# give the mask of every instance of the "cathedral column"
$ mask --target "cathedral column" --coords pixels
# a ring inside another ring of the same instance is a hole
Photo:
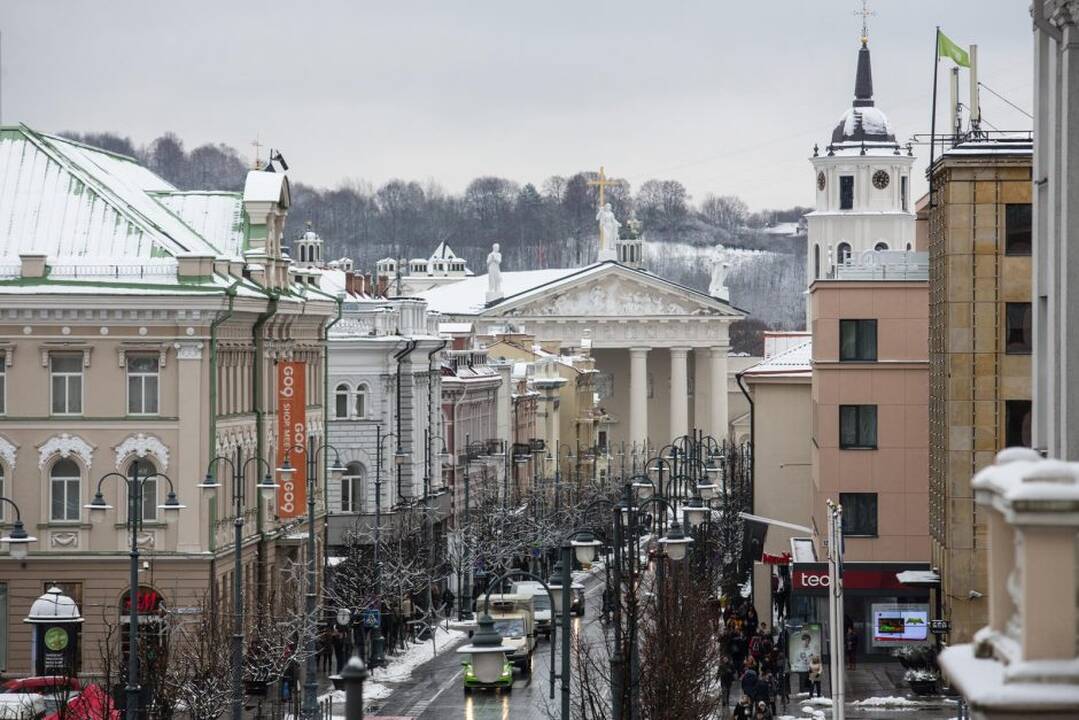
[[[628,439],[630,443],[644,444],[647,440],[648,431],[647,420],[648,385],[647,376],[647,354],[651,348],[645,347],[633,347],[629,349],[630,355],[630,433]]]
[[[710,432],[717,440],[721,441],[727,437],[728,427],[728,397],[727,393],[728,385],[728,345],[714,347],[710,349],[711,380],[710,384],[711,398],[711,423]]]
[[[688,434],[688,374],[687,357],[690,347],[672,347],[670,351],[671,365],[670,376],[671,380],[670,391],[670,434],[672,439],[680,437]]]

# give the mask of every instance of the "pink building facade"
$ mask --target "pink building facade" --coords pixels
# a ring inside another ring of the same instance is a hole
[[[811,455],[814,490],[813,517],[819,528],[827,527],[826,500],[843,504],[846,561],[927,561],[930,556],[928,531],[928,280],[845,279],[841,279],[816,281],[809,290],[813,343],[812,403],[813,439]]]

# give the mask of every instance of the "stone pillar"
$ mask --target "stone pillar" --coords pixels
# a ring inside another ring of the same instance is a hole
[[[648,395],[647,364],[647,354],[650,348],[644,347],[633,347],[629,349],[630,357],[630,432],[626,442],[642,444],[646,442],[648,433],[647,416]]]
[[[1015,543],[1012,529],[1005,519],[1002,513],[994,509],[986,509],[990,542],[988,544],[988,587],[989,625],[995,632],[1004,633],[1008,622],[1016,610],[1008,589],[1008,577],[1015,567]]]
[[[670,434],[672,439],[680,437],[688,434],[688,375],[687,358],[689,347],[672,347],[670,351],[671,365],[670,375],[671,379],[670,392]]]
[[[710,379],[711,407],[711,419],[709,432],[717,441],[721,441],[727,437],[728,423],[728,347],[724,345],[710,348],[710,355],[711,375]]]
[[[198,495],[199,491],[194,482],[184,481],[188,478],[198,478],[205,472],[201,447],[204,440],[201,408],[204,399],[203,384],[203,367],[204,347],[202,341],[176,342],[178,394],[177,417],[178,421],[176,454],[170,463],[168,474],[176,485],[176,492],[180,499],[187,507],[170,520],[170,533],[175,532],[177,551],[196,552],[202,550],[203,501]],[[217,408],[208,406],[211,413],[217,413]],[[208,452],[213,452],[214,448],[209,448]],[[219,500],[219,513],[222,505]]]
[[[1075,601],[1077,577],[1074,571],[1076,560],[1075,528],[1070,526],[1053,526],[1043,527],[1029,525],[1017,528],[1021,535],[1016,565],[1022,574],[1020,594],[1022,610],[1021,644],[1023,660],[1075,660],[1075,633],[1077,610]]]

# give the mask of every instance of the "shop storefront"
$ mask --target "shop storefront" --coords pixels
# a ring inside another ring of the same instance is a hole
[[[929,563],[873,562],[848,562],[844,566],[845,634],[848,627],[853,627],[856,635],[857,659],[882,659],[890,657],[893,649],[905,645],[932,643],[933,639],[929,631],[930,599],[929,589],[902,585],[897,578],[897,573],[907,570],[929,570]],[[791,579],[790,613],[786,624],[792,648],[806,633],[802,631],[820,625],[819,646],[825,657],[829,654],[828,601],[830,582],[827,564],[822,562],[792,564],[790,573]]]

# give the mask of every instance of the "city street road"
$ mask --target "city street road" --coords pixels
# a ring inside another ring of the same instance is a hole
[[[371,701],[370,708],[365,708],[365,716],[370,718],[389,717],[415,718],[421,720],[546,720],[559,715],[560,686],[556,684],[554,700],[549,698],[549,685],[551,658],[549,641],[541,638],[535,650],[532,679],[526,679],[517,675],[511,692],[476,691],[464,694],[461,663],[463,656],[453,652],[442,655],[416,670],[409,685],[398,687],[386,701]],[[584,632],[587,640],[598,642],[602,639],[603,625],[600,621],[603,577],[602,573],[583,578],[587,604],[584,618],[572,617],[573,634]],[[560,663],[560,638],[554,663]]]

